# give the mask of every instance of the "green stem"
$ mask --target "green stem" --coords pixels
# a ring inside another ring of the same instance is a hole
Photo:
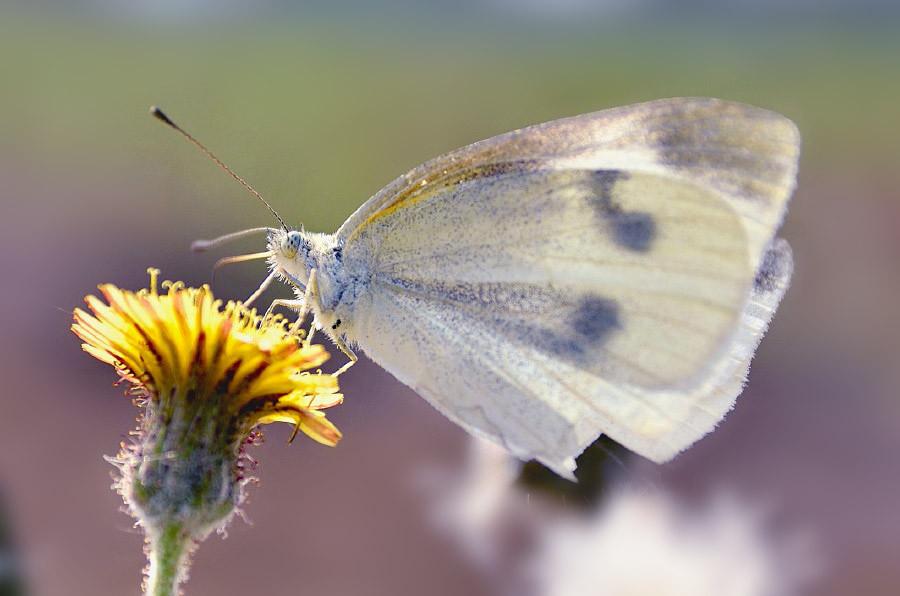
[[[159,533],[151,537],[149,558],[150,562],[145,596],[176,596],[180,594],[179,585],[184,578],[187,565],[188,546],[190,542],[190,538],[179,522],[171,522],[164,525]]]

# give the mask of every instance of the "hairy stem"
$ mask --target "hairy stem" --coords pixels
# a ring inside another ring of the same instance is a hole
[[[169,522],[162,527],[158,533],[150,538],[149,566],[145,596],[176,596],[180,594],[179,585],[185,577],[189,550],[190,537],[179,522]]]

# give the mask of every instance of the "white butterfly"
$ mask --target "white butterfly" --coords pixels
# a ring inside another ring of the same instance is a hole
[[[570,479],[579,453],[603,434],[657,463],[668,460],[712,430],[732,406],[744,383],[751,358],[787,286],[793,265],[787,242],[773,239],[795,184],[800,138],[794,123],[776,113],[716,99],[668,99],[562,119],[497,136],[434,159],[397,178],[358,209],[333,235],[269,228],[268,253],[271,275],[295,285],[299,300],[275,303],[312,311],[320,327],[352,358],[354,345],[472,434],[496,441],[520,458],[537,460]]]

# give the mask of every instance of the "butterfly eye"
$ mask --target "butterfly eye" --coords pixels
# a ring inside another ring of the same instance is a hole
[[[300,232],[296,231],[291,231],[283,239],[281,248],[283,253],[289,258],[294,257],[297,253],[302,242],[302,238]]]

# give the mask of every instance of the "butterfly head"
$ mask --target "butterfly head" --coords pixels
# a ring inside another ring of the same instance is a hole
[[[271,268],[289,275],[305,284],[308,274],[311,249],[310,234],[302,230],[288,230],[273,228],[269,234],[268,247],[270,254],[269,260]]]
[[[269,234],[268,241],[268,248],[275,262],[282,266],[286,265],[289,261],[298,261],[302,263],[306,258],[310,249],[310,245],[307,233],[301,230],[287,230],[276,228],[272,228]]]

